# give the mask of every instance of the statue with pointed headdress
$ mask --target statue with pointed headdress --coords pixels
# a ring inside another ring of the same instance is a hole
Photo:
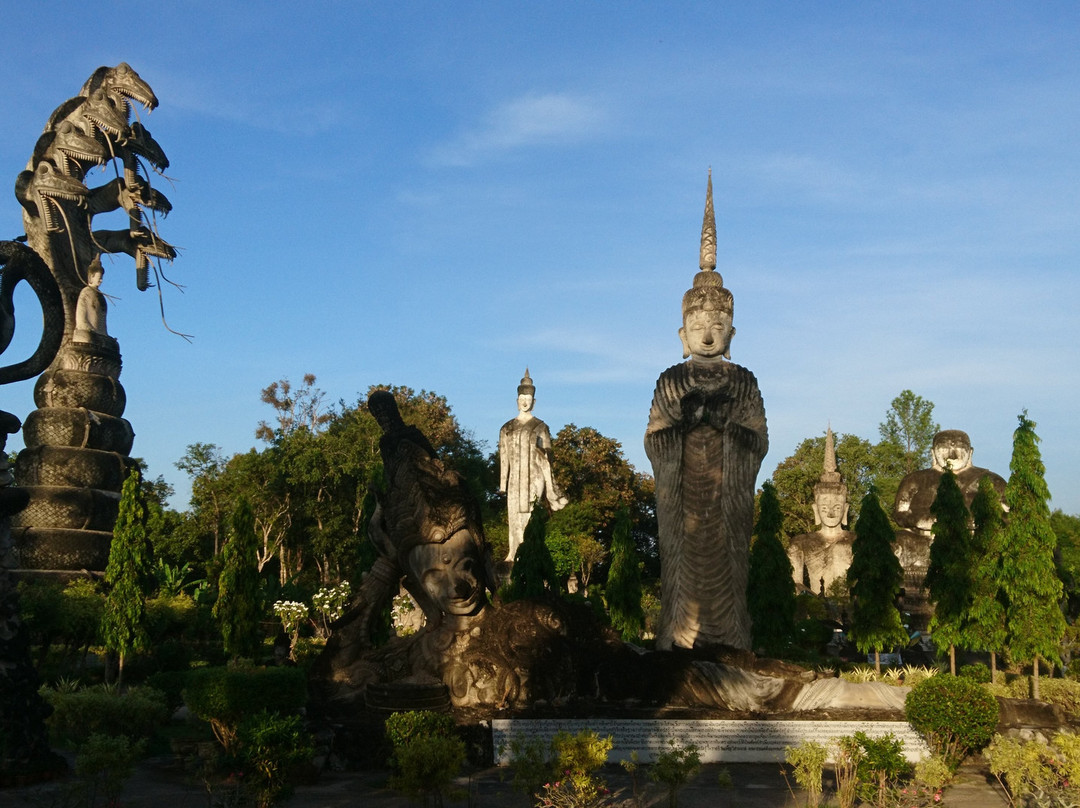
[[[663,371],[657,382],[644,443],[655,476],[661,569],[662,607],[656,647],[663,649],[725,645],[748,650],[751,645],[751,626],[746,601],[750,538],[753,529],[755,480],[768,445],[765,409],[755,376],[748,370],[729,361],[734,299],[716,269],[716,233],[710,174],[702,232],[700,269],[682,300],[683,325],[679,332],[687,361]]]
[[[822,474],[813,491],[814,497],[813,512],[816,525],[820,525],[820,530],[794,537],[788,546],[788,556],[793,568],[794,581],[798,584],[803,584],[824,595],[835,580],[845,578],[852,559],[851,547],[856,534],[844,528],[848,521],[848,489],[837,468],[834,439],[831,427],[827,430]]]
[[[506,560],[512,562],[520,545],[535,502],[546,503],[555,512],[569,503],[558,489],[553,479],[550,458],[552,442],[549,427],[532,413],[535,400],[535,388],[527,367],[518,387],[518,416],[502,425],[499,436],[500,480],[499,490],[507,495],[509,534],[509,551]]]

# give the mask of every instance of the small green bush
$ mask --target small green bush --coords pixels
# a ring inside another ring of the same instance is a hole
[[[391,750],[390,764],[392,768],[396,767],[396,750],[418,737],[435,735],[443,737],[455,737],[455,721],[451,714],[423,710],[392,713],[385,721],[384,733]]]
[[[991,682],[991,672],[988,666],[980,662],[960,666],[958,672],[958,676],[970,679],[980,684],[987,684]]]
[[[421,735],[412,738],[394,749],[398,772],[391,780],[391,787],[398,789],[413,797],[430,794],[434,796],[437,805],[441,805],[444,796],[452,796],[450,786],[460,771],[466,756],[465,744],[460,738],[437,735]]]
[[[544,808],[597,808],[610,802],[605,782],[594,775],[605,764],[613,743],[612,737],[600,738],[595,731],[586,729],[574,734],[558,732],[552,740],[551,747],[553,754],[553,780],[545,784],[538,796],[538,805]]]
[[[88,736],[75,760],[75,774],[87,785],[88,802],[92,807],[96,802],[96,796],[99,791],[108,805],[118,805],[123,786],[133,773],[135,761],[142,755],[146,745],[145,740],[134,741],[128,737],[95,733]]]
[[[981,749],[990,741],[998,720],[999,708],[997,700],[983,687],[968,679],[938,675],[917,684],[908,695],[905,704],[906,717],[911,726],[924,737],[933,753],[941,755],[954,770],[969,753]]]
[[[100,686],[65,693],[48,688],[41,689],[42,696],[54,709],[47,722],[54,740],[61,745],[69,744],[77,748],[82,746],[92,735],[125,736],[131,739],[144,739],[152,736],[157,728],[170,717],[165,697],[160,691],[150,687],[133,687],[122,693]]]
[[[1038,741],[1025,741],[996,735],[984,752],[990,769],[1007,793],[1013,805],[1025,804],[1029,796],[1033,798],[1033,805],[1075,805],[1076,785],[1070,786],[1069,772],[1076,769],[1076,758],[1070,754],[1075,751],[1075,744],[1067,740],[1061,748],[1055,739],[1055,748]],[[1067,801],[1061,798],[1071,791],[1073,799]]]
[[[391,714],[385,722],[385,735],[392,748],[391,765],[395,772],[391,780],[391,786],[413,797],[429,794],[433,795],[437,804],[442,804],[443,796],[448,794],[450,786],[465,760],[465,744],[457,735],[454,721],[451,715],[429,711],[410,711]]]
[[[785,762],[792,767],[792,772],[796,782],[800,788],[807,792],[807,804],[812,807],[819,805],[823,787],[822,782],[824,768],[828,757],[828,753],[824,745],[816,741],[806,740],[793,747],[785,747]]]
[[[515,791],[530,796],[535,795],[549,778],[551,773],[550,748],[540,737],[513,736],[509,743],[510,760],[509,764],[513,771],[512,787]],[[636,771],[636,760],[633,768],[627,771]]]
[[[271,668],[230,666],[200,668],[189,671],[182,696],[190,712],[210,724],[217,738],[228,753],[234,750],[238,725],[245,717],[264,710],[282,713],[296,713],[307,701],[306,675],[302,669],[288,667]]]
[[[653,781],[664,785],[668,791],[668,808],[676,808],[678,791],[701,769],[700,753],[697,746],[692,743],[682,746],[676,739],[672,738],[668,741],[669,749],[658,754],[650,770],[650,776]]]
[[[854,738],[861,748],[862,753],[857,763],[856,775],[858,782],[858,794],[864,802],[880,805],[884,804],[890,783],[898,781],[910,774],[912,768],[903,754],[903,743],[890,732],[876,738],[869,737],[862,731],[854,733]]]
[[[297,779],[296,774],[300,766],[310,761],[314,753],[310,735],[305,731],[300,716],[283,716],[264,709],[242,721],[237,730],[239,757],[247,776],[246,785],[260,808],[266,808],[291,793]]]

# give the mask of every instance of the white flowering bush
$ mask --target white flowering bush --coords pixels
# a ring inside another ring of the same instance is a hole
[[[418,610],[410,595],[402,593],[394,598],[391,611],[391,621],[396,634],[403,637],[415,634],[418,628],[417,616],[413,613]],[[422,626],[422,617],[420,623]]]
[[[319,614],[319,619],[316,623],[316,628],[322,637],[329,637],[331,633],[330,624],[342,616],[351,595],[351,589],[350,584],[346,581],[335,587],[324,587],[314,594],[312,599],[313,607]]]
[[[308,618],[308,608],[305,604],[296,601],[278,600],[273,605],[273,613],[281,620],[284,631],[290,638],[293,647],[299,635],[299,628],[302,622]]]

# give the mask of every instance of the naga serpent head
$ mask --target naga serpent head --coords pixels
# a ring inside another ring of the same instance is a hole
[[[67,202],[79,207],[86,208],[89,190],[82,182],[63,173],[47,161],[41,161],[33,171],[26,170],[20,173],[16,181],[15,193],[17,198],[30,215],[41,218],[49,232],[59,232],[64,229],[56,218],[56,214],[61,212],[61,204]]]
[[[77,116],[81,117],[86,125],[83,131],[89,135],[95,135],[99,132],[103,133],[110,141],[118,141],[123,137],[128,124],[126,114],[126,108],[118,106],[107,93],[102,90],[97,90],[87,97],[84,102],[70,118],[77,121]]]
[[[133,154],[146,160],[160,173],[169,167],[169,162],[162,148],[149,132],[140,122],[136,121],[126,129],[121,145]]]
[[[101,66],[95,71],[83,86],[81,95],[89,97],[96,91],[104,91],[123,112],[126,123],[130,110],[130,102],[134,101],[142,105],[148,110],[154,110],[158,105],[158,99],[148,84],[124,61],[114,67]]]
[[[101,142],[97,138],[84,134],[72,121],[64,120],[55,129],[43,133],[36,144],[31,162],[33,168],[43,161],[49,161],[62,173],[80,180],[89,168],[106,163],[110,155]]]

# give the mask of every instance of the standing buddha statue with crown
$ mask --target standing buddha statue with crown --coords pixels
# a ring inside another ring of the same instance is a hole
[[[699,269],[681,304],[683,324],[679,331],[686,361],[663,371],[657,382],[644,443],[655,476],[661,569],[661,614],[656,643],[658,649],[728,646],[748,650],[751,645],[751,624],[746,602],[750,539],[753,527],[755,480],[768,446],[765,410],[756,379],[750,371],[730,361],[729,345],[733,334],[733,298],[716,269],[716,232],[710,173],[702,232]]]

